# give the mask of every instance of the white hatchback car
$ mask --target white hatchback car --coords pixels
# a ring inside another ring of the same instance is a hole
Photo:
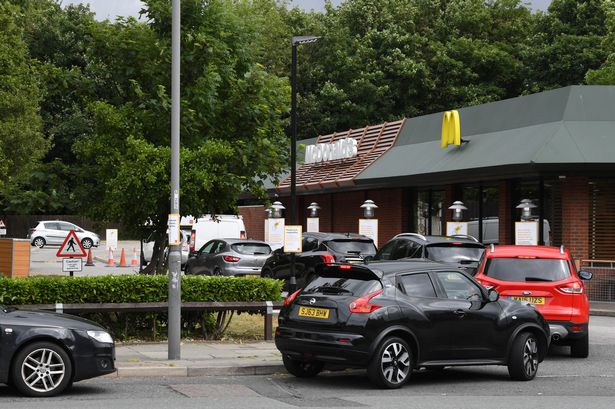
[[[42,248],[46,245],[61,245],[68,234],[70,230],[74,230],[81,243],[86,250],[93,246],[98,247],[100,243],[100,237],[96,234],[90,231],[85,230],[72,223],[58,220],[50,221],[39,221],[36,227],[29,230],[28,235],[32,246]]]

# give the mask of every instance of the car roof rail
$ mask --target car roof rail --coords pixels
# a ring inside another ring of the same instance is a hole
[[[494,253],[495,251],[495,247],[493,243],[491,244],[490,245],[490,253]]]
[[[472,240],[477,243],[480,241],[474,237],[475,236],[460,234],[455,234],[448,237],[461,238],[466,238]]]
[[[427,241],[427,239],[424,235],[416,233],[401,233],[397,235],[396,234],[395,238],[403,236],[412,236],[417,237],[425,241]]]
[[[560,248],[560,254],[564,254],[564,245],[561,245]]]

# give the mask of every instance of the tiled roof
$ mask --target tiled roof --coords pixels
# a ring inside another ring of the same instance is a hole
[[[331,143],[346,138],[354,138],[357,142],[357,156],[351,158],[339,159],[326,162],[303,164],[297,168],[296,185],[298,190],[315,190],[355,185],[355,178],[376,161],[394,145],[403,126],[405,120],[394,121],[358,129],[353,129],[343,132],[336,132],[332,134],[319,136],[316,143]],[[290,191],[290,175],[277,186],[278,191]]]

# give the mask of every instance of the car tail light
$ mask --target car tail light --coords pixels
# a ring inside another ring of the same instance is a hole
[[[241,231],[240,234],[240,239],[246,239],[247,237],[247,236],[245,231]]]
[[[196,231],[192,230],[191,232],[190,247],[190,251],[195,251]]]
[[[240,258],[238,257],[225,255],[224,257],[223,255],[223,260],[226,262],[236,262],[240,261]]]
[[[560,290],[565,293],[570,294],[582,294],[583,292],[583,286],[581,283],[577,282],[573,282],[559,287]]]
[[[343,270],[349,270],[353,267],[349,264],[342,264],[344,265],[340,265],[339,268]]]
[[[350,312],[355,313],[370,313],[381,307],[381,305],[374,304],[368,303],[371,299],[381,294],[383,291],[382,289],[364,296],[353,301],[349,306]]]
[[[299,289],[284,299],[284,306],[288,306],[294,301],[297,296],[301,291],[301,289]]]
[[[332,254],[327,253],[319,255],[321,258],[323,263],[334,263],[335,261],[335,259]]]

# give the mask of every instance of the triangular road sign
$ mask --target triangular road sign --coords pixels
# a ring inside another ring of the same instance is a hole
[[[3,220],[0,219],[0,229],[2,229],[6,228],[5,224],[4,224]]]
[[[77,236],[74,230],[70,230],[69,234],[68,234],[60,248],[56,254],[57,257],[85,257],[86,255],[85,250]]]

